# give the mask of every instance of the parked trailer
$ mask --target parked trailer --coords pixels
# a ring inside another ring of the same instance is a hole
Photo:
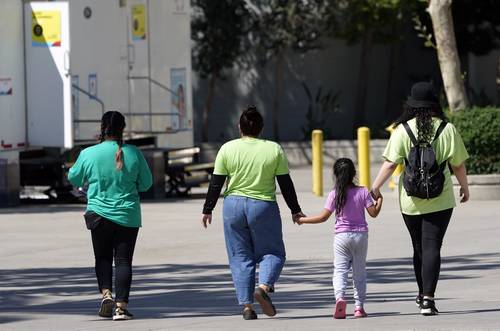
[[[69,191],[65,176],[66,169],[74,160],[81,147],[94,143],[99,135],[99,123],[104,110],[120,110],[128,120],[124,139],[140,144],[145,142],[151,147],[167,150],[193,146],[190,35],[190,11],[189,0],[95,0],[39,1],[1,0],[0,5],[0,35],[3,41],[0,50],[0,95],[0,138],[0,192],[16,192],[16,183],[2,181],[3,162],[12,169],[20,167],[20,182],[22,186],[47,186],[58,195]],[[158,173],[159,182],[164,175]]]

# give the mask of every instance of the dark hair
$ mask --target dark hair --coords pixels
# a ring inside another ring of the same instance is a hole
[[[101,123],[101,128],[100,141],[102,142],[107,139],[111,139],[116,141],[118,145],[118,149],[115,155],[116,169],[120,171],[123,167],[123,154],[122,150],[123,140],[123,131],[126,125],[124,116],[120,112],[116,111],[108,111],[102,116]]]
[[[354,164],[352,160],[348,158],[340,158],[334,163],[333,170],[335,178],[335,211],[337,215],[341,214],[346,202],[347,198],[347,191],[350,186],[354,185],[354,180],[356,173]]]
[[[401,124],[410,120],[416,118],[417,129],[418,135],[417,140],[420,142],[431,142],[433,138],[434,128],[432,122],[432,117],[437,117],[444,121],[447,121],[446,115],[444,113],[442,109],[439,105],[428,107],[418,107],[420,108],[411,107],[406,104],[405,103],[403,113],[396,121],[394,125],[394,128]]]
[[[260,134],[262,130],[264,125],[262,116],[254,105],[249,105],[243,112],[240,117],[240,121],[239,123],[241,131],[243,135],[256,137]]]

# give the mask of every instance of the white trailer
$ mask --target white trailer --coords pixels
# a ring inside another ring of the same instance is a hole
[[[0,36],[3,42],[0,50],[0,160],[15,158],[2,151],[44,149],[51,148],[48,158],[56,158],[66,151],[95,142],[99,134],[99,120],[105,110],[120,110],[127,119],[126,139],[153,137],[158,148],[180,148],[193,146],[193,120],[191,83],[190,12],[189,0],[86,0],[44,1],[0,0]],[[0,172],[0,192],[2,189],[2,176]]]

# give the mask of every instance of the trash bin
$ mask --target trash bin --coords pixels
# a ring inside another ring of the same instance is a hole
[[[0,159],[0,207],[10,207],[19,205],[19,193],[20,188],[19,179],[19,162],[11,162],[7,159]]]
[[[163,199],[166,197],[165,188],[165,160],[164,151],[160,150],[143,150],[144,156],[152,173],[153,179],[153,184],[151,188],[146,192],[141,193],[141,198],[146,199]]]

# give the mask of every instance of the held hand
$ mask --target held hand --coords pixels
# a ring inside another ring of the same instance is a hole
[[[212,220],[212,215],[210,214],[203,214],[202,217],[202,223],[205,229],[206,227],[207,229],[207,223],[210,224],[211,224]]]
[[[463,203],[467,202],[469,199],[469,191],[467,187],[463,188],[462,186],[460,189],[460,195],[461,199],[460,202]]]
[[[299,212],[297,213],[292,215],[292,219],[294,223],[297,223],[298,221],[301,217],[305,217],[306,215],[301,212]]]
[[[382,197],[382,195],[379,188],[372,188],[370,192],[370,195],[371,193],[373,199],[378,200],[379,197]]]

